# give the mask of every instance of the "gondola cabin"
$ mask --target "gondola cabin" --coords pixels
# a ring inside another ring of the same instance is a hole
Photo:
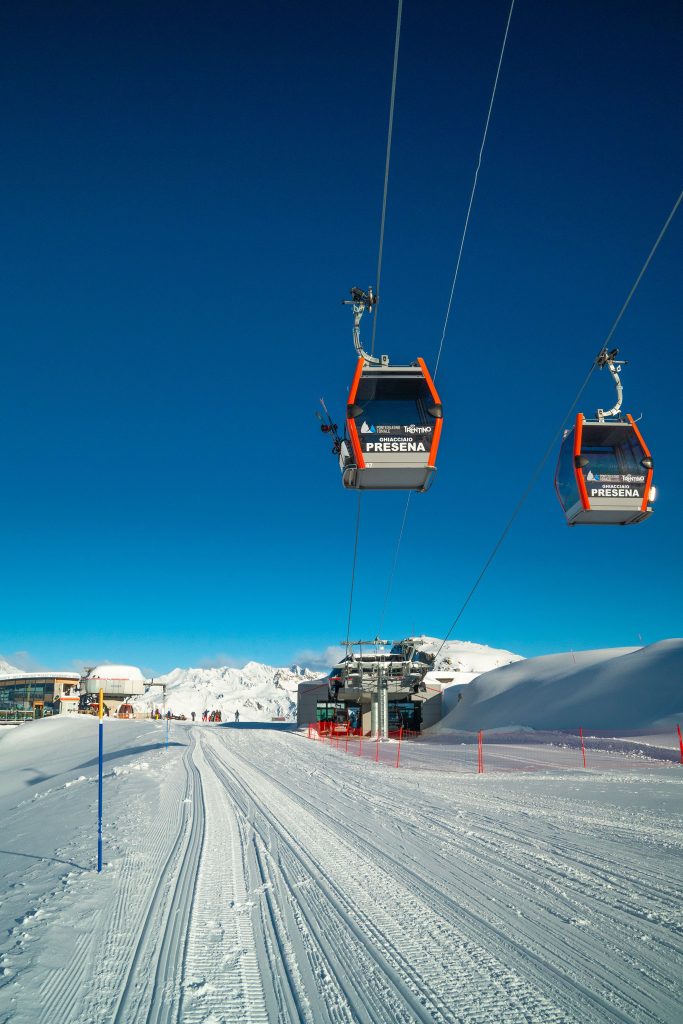
[[[624,419],[609,421],[588,421],[579,413],[573,428],[567,431],[562,444],[555,476],[556,491],[569,525],[628,525],[641,522],[652,514],[654,497],[652,457],[633,418],[629,415]]]
[[[346,424],[348,437],[341,443],[340,462],[344,486],[351,489],[366,490],[405,490],[426,491],[431,485],[436,469],[436,460],[443,421],[441,402],[431,377],[422,358],[408,366],[390,365],[386,362],[371,364],[361,357],[358,361],[348,399]]]

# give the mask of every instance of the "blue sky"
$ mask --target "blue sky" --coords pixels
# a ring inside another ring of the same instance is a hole
[[[4,113],[2,361],[3,472],[0,652],[28,666],[62,667],[101,660],[130,661],[158,674],[178,664],[316,661],[345,634],[356,497],[345,490],[313,415],[321,394],[340,418],[354,366],[349,311],[339,304],[350,286],[374,284],[395,14],[394,3],[344,4],[119,4],[19,5],[5,14],[0,65]],[[413,498],[385,627],[389,638],[416,631],[440,636],[446,631],[585,374],[682,186],[682,4],[517,2],[438,381],[446,412],[438,478],[431,492]],[[457,629],[457,636],[528,654],[654,641],[681,632],[681,435],[683,214],[678,213],[614,339],[625,357],[625,408],[638,416],[655,459],[659,502],[651,521],[628,530],[567,529],[552,486],[553,458]],[[377,346],[395,361],[435,357],[508,4],[405,1]],[[364,501],[352,634],[376,633],[405,500],[401,494],[369,494]],[[588,414],[612,398],[606,374],[595,374],[583,407]]]

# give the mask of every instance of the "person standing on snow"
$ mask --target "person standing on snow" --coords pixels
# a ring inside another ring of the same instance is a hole
[[[196,716],[194,711],[192,711],[191,714],[191,718],[193,723],[195,722],[195,718]]]
[[[234,715],[234,719],[235,723],[239,723],[240,716],[239,715],[239,711],[240,710],[236,709]]]

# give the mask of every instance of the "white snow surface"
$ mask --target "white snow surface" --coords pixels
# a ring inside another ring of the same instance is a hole
[[[438,654],[434,668],[425,675],[425,683],[428,689],[440,689],[443,694],[443,713],[448,713],[457,703],[458,695],[464,687],[473,682],[480,674],[505,665],[524,660],[520,655],[508,651],[469,641],[459,640],[448,640],[443,645],[440,639],[423,635],[413,638],[417,649],[433,655]]]
[[[403,769],[353,756],[289,730],[263,726],[220,727],[172,723],[165,748],[166,722],[105,720],[104,871],[96,874],[97,721],[82,717],[39,721],[0,734],[0,888],[0,1020],[5,1024],[45,1022],[136,1024],[300,1024],[456,1024],[674,1024],[681,1019],[683,964],[683,816],[678,765],[635,767],[629,771],[546,771],[484,775]]]
[[[128,680],[137,682],[144,681],[145,677],[140,669],[134,666],[115,664],[102,664],[90,670],[87,677],[94,680],[98,679],[107,680]]]
[[[544,730],[591,730],[635,733],[663,729],[683,721],[683,639],[669,639],[641,648],[616,648],[551,655],[527,659],[483,674],[462,692],[462,699],[431,731],[439,732],[522,727]]]
[[[227,667],[175,669],[169,673],[154,679],[154,683],[166,685],[166,706],[174,714],[189,717],[193,710],[199,718],[205,709],[221,711],[223,721],[233,720],[235,711],[239,710],[241,721],[266,722],[278,717],[290,722],[296,719],[297,690],[299,683],[320,678],[320,674],[297,666],[290,668],[278,668],[251,661],[240,668]],[[156,708],[163,709],[163,692],[160,686],[154,686],[144,696],[134,698],[131,702],[137,710],[149,711]]]
[[[421,635],[413,639],[418,650],[434,655],[440,650],[436,663],[432,671],[436,674],[453,672],[467,674],[472,678],[481,673],[515,662],[523,660],[522,656],[508,651],[469,641],[459,640],[449,640],[444,643],[440,639]]]

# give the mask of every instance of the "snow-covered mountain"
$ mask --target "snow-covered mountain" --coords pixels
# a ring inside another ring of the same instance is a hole
[[[532,658],[485,673],[462,691],[462,699],[434,729],[474,730],[522,726],[537,729],[578,729],[633,731],[655,729],[683,720],[683,639],[669,639],[641,648],[617,648],[559,654]]]
[[[190,715],[193,710],[199,718],[204,710],[220,710],[223,721],[233,721],[235,710],[239,710],[241,721],[269,721],[275,718],[296,721],[297,690],[300,683],[322,678],[321,673],[297,666],[278,668],[251,661],[242,668],[229,667],[176,669],[153,680],[155,686],[149,688],[145,695],[131,700],[137,710],[163,709],[163,690],[160,684],[166,685],[166,706],[174,714]],[[447,687],[449,683],[465,684],[482,672],[519,659],[519,655],[470,642],[453,640],[446,644],[437,661],[438,672],[432,672],[432,684]],[[442,643],[439,639],[422,636],[414,638],[416,649],[434,654]]]
[[[293,722],[296,717],[297,690],[299,683],[319,678],[320,674],[300,667],[278,668],[249,661],[243,668],[224,667],[214,668],[178,668],[153,680],[154,684],[166,684],[166,706],[174,714],[185,714],[188,718],[193,710],[199,718],[204,710],[220,710],[223,721],[232,721],[237,709],[242,721],[269,721],[277,717]],[[139,710],[163,709],[163,691],[161,685],[155,685],[143,696],[132,699],[133,706]]]
[[[10,664],[0,655],[0,678],[4,675],[14,675],[19,674],[22,670]]]

